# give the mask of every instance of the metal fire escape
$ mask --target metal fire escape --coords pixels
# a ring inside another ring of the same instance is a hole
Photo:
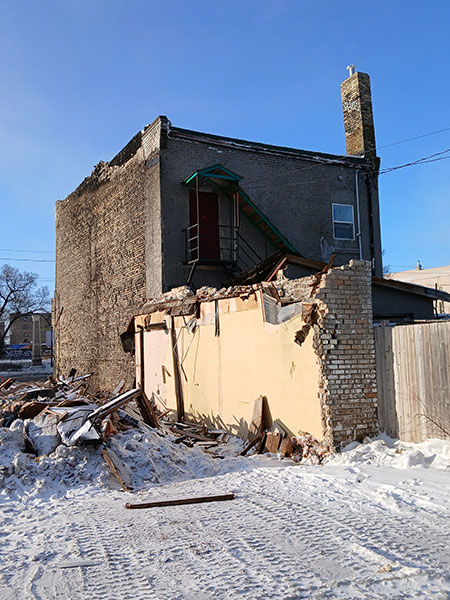
[[[196,203],[196,218],[192,224],[184,230],[185,240],[186,263],[192,266],[188,281],[189,283],[197,265],[217,265],[226,267],[232,272],[242,268],[249,268],[261,262],[265,257],[261,257],[242,235],[240,228],[242,215],[248,219],[265,237],[278,250],[298,254],[297,250],[291,244],[255,204],[239,184],[241,177],[219,164],[211,166],[194,172],[181,183],[190,188]],[[232,204],[231,224],[219,223],[212,228],[199,223],[200,207],[200,186],[206,185],[226,196]],[[212,242],[213,236],[217,245],[217,251],[208,257],[201,248]]]

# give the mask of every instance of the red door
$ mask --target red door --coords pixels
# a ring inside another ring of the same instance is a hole
[[[192,260],[199,258],[209,260],[220,260],[219,224],[219,218],[218,195],[215,193],[199,192],[199,215],[197,215],[197,199],[195,190],[190,190],[190,238],[193,238],[190,243],[191,257]]]

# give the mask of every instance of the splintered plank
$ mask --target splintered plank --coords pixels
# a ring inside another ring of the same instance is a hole
[[[264,432],[261,432],[258,436],[253,439],[250,443],[248,443],[240,453],[239,456],[245,456],[252,448],[258,444],[258,442],[263,442]]]
[[[159,428],[159,423],[151,402],[150,401],[143,390],[141,390],[141,394],[136,398],[136,402],[144,422],[151,427],[155,428]]]
[[[272,432],[268,432],[266,437],[265,446],[265,450],[268,452],[273,453],[277,453],[282,439],[282,435],[279,433]]]
[[[260,396],[254,401],[254,406],[252,419],[248,428],[248,441],[252,441],[256,438],[262,433],[263,427],[264,414],[264,410],[265,396]]]
[[[15,379],[10,377],[11,378],[8,378],[0,384],[0,390],[5,390],[7,389],[14,383]]]
[[[146,503],[142,503],[136,504],[126,503],[125,506],[128,509],[142,509],[158,507],[182,505],[191,504],[221,501],[233,500],[235,496],[233,492],[229,494],[200,497],[189,498],[172,500],[165,500],[157,501]]]
[[[185,429],[180,431],[178,428],[171,426],[173,427],[169,427],[170,431],[171,431],[177,435],[180,435],[184,437],[189,437],[200,441],[212,443],[214,440],[211,439],[211,438]]]
[[[133,489],[132,481],[130,473],[123,462],[119,457],[113,450],[109,449],[108,452],[105,448],[102,452],[102,456],[115,477],[119,482],[122,487],[125,491],[132,491]]]

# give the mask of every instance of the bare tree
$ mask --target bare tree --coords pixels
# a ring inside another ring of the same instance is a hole
[[[21,272],[17,269],[5,264],[0,271],[0,321],[4,321],[4,328],[2,332],[0,329],[0,355],[2,354],[4,345],[5,338],[10,329],[12,324],[23,315],[28,315],[34,312],[48,312],[50,305],[48,287],[38,287],[37,284],[38,277],[36,273]]]

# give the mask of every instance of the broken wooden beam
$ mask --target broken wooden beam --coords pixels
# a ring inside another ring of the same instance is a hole
[[[253,439],[250,443],[245,446],[243,450],[239,453],[239,456],[245,456],[252,448],[258,444],[259,441],[260,443],[265,435],[265,432],[261,432],[258,436]]]
[[[109,449],[108,450],[104,449],[102,452],[102,456],[115,477],[119,482],[121,486],[124,491],[133,491],[133,487],[131,475],[126,466],[117,454],[113,450]]]
[[[1,383],[0,384],[0,390],[5,390],[7,389],[14,383],[15,379],[10,377]]]
[[[173,426],[169,427],[170,431],[176,434],[176,435],[180,435],[184,437],[189,437],[199,441],[208,442],[212,443],[210,442],[214,441],[210,438],[185,429],[181,430]]]
[[[135,400],[140,412],[144,422],[151,427],[155,428],[159,428],[159,423],[151,402],[148,398],[143,390],[141,390],[141,395],[137,396]]]
[[[172,349],[174,372],[174,378],[177,412],[177,420],[181,422],[185,421],[184,401],[183,386],[181,376],[180,359],[178,351],[176,330],[174,317],[171,315],[171,337]]]
[[[157,507],[171,506],[191,504],[211,502],[218,501],[225,501],[234,499],[234,492],[229,494],[219,495],[190,498],[171,500],[161,500],[152,502],[135,504],[128,503],[124,504],[127,509],[143,509]]]
[[[124,393],[120,395],[108,402],[101,406],[90,415],[89,417],[92,422],[95,419],[102,419],[109,414],[116,410],[120,408],[129,402],[142,394],[142,390],[135,388]]]

